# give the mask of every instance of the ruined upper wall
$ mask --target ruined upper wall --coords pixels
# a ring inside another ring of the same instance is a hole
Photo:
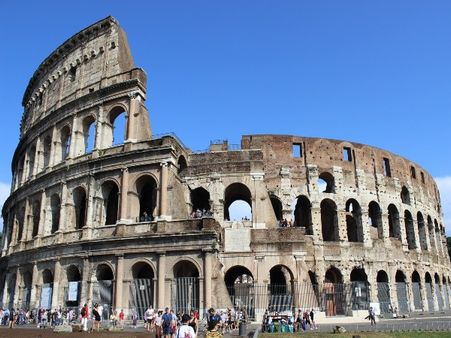
[[[125,33],[114,18],[110,16],[84,29],[67,40],[43,61],[35,72],[30,80],[24,95],[22,103],[24,110],[21,126],[21,139],[31,126],[63,105],[86,94],[102,88],[109,84],[107,80],[114,76],[131,70],[134,64]]]

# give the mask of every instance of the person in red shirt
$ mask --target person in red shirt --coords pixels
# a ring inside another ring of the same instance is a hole
[[[87,325],[88,320],[89,316],[89,309],[87,305],[88,304],[84,304],[84,305],[81,310],[81,322],[83,326],[83,331],[87,331],[88,330]]]
[[[123,310],[122,308],[119,314],[119,320],[121,328],[124,328],[124,323],[125,315]]]

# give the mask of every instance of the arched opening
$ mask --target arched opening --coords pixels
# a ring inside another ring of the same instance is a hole
[[[50,162],[51,151],[52,143],[51,137],[48,135],[47,135],[44,140],[43,145],[43,167],[46,168],[49,166]]]
[[[18,275],[15,274],[11,275],[7,283],[7,291],[6,289],[8,296],[8,308],[10,309],[14,308],[14,303],[15,293],[17,292],[16,287],[16,280],[17,276]]]
[[[435,234],[436,246],[437,252],[439,255],[443,248],[442,247],[441,237],[439,228],[438,223],[436,219],[434,219]]]
[[[337,208],[335,202],[329,199],[325,199],[320,203],[321,215],[322,233],[323,241],[339,241],[338,229],[338,225]]]
[[[435,291],[434,289],[437,298],[438,306],[439,311],[442,311],[444,307],[444,303],[443,296],[440,283],[440,278],[438,274],[436,272],[434,275],[435,287]]]
[[[412,217],[411,213],[407,210],[406,209],[404,215],[405,229],[408,245],[408,249],[411,250],[416,248],[415,235],[414,230],[414,226]]]
[[[362,223],[361,210],[360,206],[357,201],[353,199],[349,199],[346,203],[345,207],[346,215],[346,221],[348,241],[351,242],[359,242],[363,243],[364,240],[363,235],[363,228]]]
[[[141,222],[152,221],[154,218],[154,211],[156,207],[157,199],[157,184],[154,178],[150,176],[146,175],[139,178],[136,183],[136,190],[138,194],[139,198],[139,219]]]
[[[424,218],[421,212],[418,212],[417,215],[418,231],[419,235],[420,247],[422,251],[424,251],[428,250],[427,241],[426,227],[425,225]]]
[[[449,288],[448,290],[449,285],[448,284],[445,276],[443,276],[442,279],[442,290],[444,302],[444,309],[450,309],[449,294]]]
[[[279,224],[282,220],[283,217],[282,212],[282,204],[280,200],[277,196],[270,194],[270,199],[271,203],[274,213],[275,217]]]
[[[235,266],[228,269],[224,277],[224,279],[230,298],[231,303],[235,309],[246,308],[250,317],[252,318],[255,316],[254,279],[252,274],[246,267],[242,266]]]
[[[383,270],[378,271],[376,282],[377,280],[377,295],[380,306],[381,313],[389,313],[391,310],[390,289],[389,285],[389,281],[387,273]]]
[[[122,107],[119,106],[112,109],[109,114],[109,121],[110,123],[109,128],[105,128],[106,140],[108,140],[108,146],[114,146],[122,144],[125,142],[127,133],[127,127],[126,118],[127,114]]]
[[[241,183],[234,183],[225,188],[224,205],[224,220],[234,220],[245,219],[252,220],[252,198],[251,193],[247,186]]]
[[[71,139],[71,132],[70,127],[66,126],[61,129],[60,134],[61,147],[60,151],[61,161],[63,161],[68,157],[70,153]]]
[[[429,251],[435,250],[435,252],[437,248],[435,238],[434,226],[432,220],[432,219],[429,215],[427,218],[427,223],[429,235],[430,240],[431,250]]]
[[[363,268],[355,268],[351,271],[350,278],[352,289],[352,309],[357,310],[368,309],[369,305],[368,279]]]
[[[346,307],[346,299],[343,284],[343,278],[341,273],[336,267],[331,267],[326,271],[325,276],[325,280],[323,286],[323,290],[325,302],[325,308],[326,316],[344,315]]]
[[[378,203],[374,201],[371,201],[368,206],[368,223],[370,226],[370,235],[372,239],[383,239],[383,232],[382,213],[381,209]]]
[[[25,217],[25,206],[21,207],[17,216],[18,233],[17,234],[17,243],[24,239],[24,235]]]
[[[28,154],[28,178],[31,178],[35,173],[34,174],[35,159],[36,151],[36,147],[34,144],[29,151]]]
[[[52,307],[52,303],[53,285],[53,274],[49,269],[45,269],[42,273],[42,284],[40,300],[40,308],[49,309],[53,308]]]
[[[294,224],[295,226],[304,227],[306,235],[313,235],[312,217],[311,210],[311,204],[309,200],[306,196],[298,196],[294,213],[294,220],[295,218]]]
[[[409,312],[409,308],[407,292],[406,281],[406,277],[404,273],[400,270],[397,270],[395,277],[396,286],[397,292],[398,304],[398,308],[399,312],[404,313],[405,313]]]
[[[20,305],[22,309],[30,309],[31,292],[32,286],[32,275],[30,271],[25,271],[22,276],[23,280],[23,286],[21,298],[22,301]]]
[[[74,213],[75,211],[75,223],[76,229],[82,229],[86,224],[86,207],[87,201],[85,189],[81,187],[76,187],[73,191]]]
[[[32,222],[33,226],[32,231],[32,237],[34,237],[38,235],[40,219],[41,205],[41,204],[40,200],[35,200],[32,205]]]
[[[411,201],[410,200],[410,193],[407,187],[403,186],[401,192],[401,199],[402,203],[410,205]]]
[[[154,289],[153,291],[154,277],[155,277],[154,272],[152,268],[148,263],[142,262],[137,262],[132,267],[132,276],[133,280],[130,286],[129,308],[137,310],[138,314],[138,318],[144,318],[145,310],[153,306]]]
[[[173,287],[175,287],[175,303],[171,305],[175,312],[189,313],[193,310],[199,310],[199,271],[193,262],[186,260],[182,260],[175,264],[173,269],[174,281]]]
[[[412,285],[412,291],[414,302],[414,308],[417,310],[422,310],[423,308],[421,294],[421,281],[420,276],[416,270],[412,273],[411,279]]]
[[[428,302],[428,307],[429,311],[434,311],[434,307],[433,290],[433,285],[431,276],[428,271],[425,274],[425,280],[426,294]]]
[[[119,190],[117,184],[112,181],[108,181],[102,184],[103,205],[104,211],[104,225],[111,225],[116,224],[118,217],[119,194]]]
[[[182,155],[181,155],[178,160],[178,174],[180,175],[184,173],[187,168],[187,162],[184,156]]]
[[[292,309],[293,301],[293,276],[291,271],[286,267],[282,265],[277,265],[270,269],[270,283],[269,290],[271,295],[269,305],[268,307],[269,311],[281,312],[285,311],[289,311]]]
[[[319,176],[317,184],[320,192],[327,193],[334,193],[335,191],[335,187],[334,178],[332,174],[327,172],[322,172]]]
[[[70,308],[77,308],[80,304],[80,299],[81,279],[81,275],[78,267],[74,265],[70,265],[67,269],[66,272],[68,284],[65,294],[66,295],[65,300],[66,306]]]
[[[110,266],[106,264],[99,264],[96,269],[96,280],[93,284],[93,303],[99,304],[103,306],[103,311],[102,316],[104,317],[111,312],[113,301],[113,285],[114,275],[112,270]]]
[[[210,195],[208,191],[202,187],[199,187],[191,191],[190,194],[192,206],[192,216],[196,217],[197,218],[208,215],[210,210]]]
[[[389,231],[389,237],[394,238],[401,240],[400,223],[398,210],[395,205],[391,204],[388,207],[388,211]]]
[[[83,131],[83,146],[82,144],[81,150],[85,153],[89,153],[93,151],[95,146],[96,130],[96,121],[94,117],[92,116],[87,116],[83,121],[82,125]]]
[[[52,234],[59,230],[60,217],[60,213],[61,203],[59,196],[57,194],[53,194],[51,197],[51,202],[50,200],[51,208],[51,218],[52,216],[51,225],[51,232]]]

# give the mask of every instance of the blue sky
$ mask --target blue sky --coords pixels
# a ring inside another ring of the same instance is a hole
[[[185,144],[195,150],[206,149],[212,139],[229,139],[229,143],[239,143],[241,134],[274,133],[335,138],[365,143],[387,149],[415,161],[437,178],[441,188],[445,213],[451,215],[451,149],[449,140],[451,132],[451,1],[179,1],[146,1],[78,0],[74,2],[1,0],[0,5],[0,40],[2,44],[0,56],[0,98],[3,109],[0,131],[0,195],[5,195],[11,178],[10,161],[18,141],[22,96],[29,79],[40,62],[69,37],[85,27],[109,15],[116,17],[127,33],[136,65],[145,69],[149,76],[147,104],[154,133],[175,132]]]

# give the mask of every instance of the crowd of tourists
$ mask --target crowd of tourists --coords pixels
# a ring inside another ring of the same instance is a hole
[[[276,312],[272,313],[268,311],[266,311],[263,317],[262,330],[264,332],[304,332],[308,330],[316,330],[317,328],[315,321],[315,314],[314,309],[304,309],[306,310],[299,309],[297,313],[291,314],[283,314]]]

